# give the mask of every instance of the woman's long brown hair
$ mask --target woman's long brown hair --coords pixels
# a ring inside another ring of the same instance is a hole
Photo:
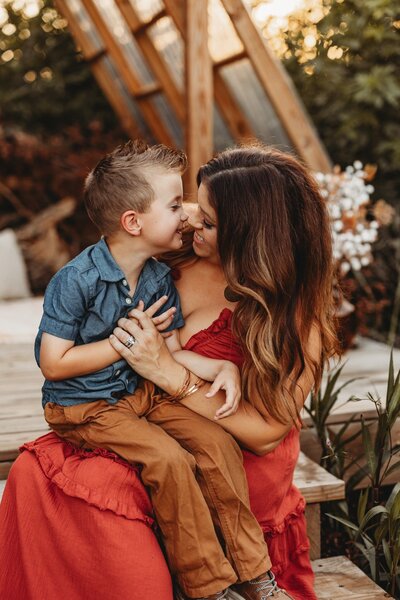
[[[291,155],[263,146],[249,146],[223,151],[199,169],[197,183],[206,186],[210,203],[216,211],[218,223],[217,243],[222,265],[230,290],[239,297],[233,320],[233,332],[242,343],[245,359],[242,375],[244,397],[259,407],[261,402],[271,416],[283,423],[298,422],[298,411],[293,397],[299,378],[308,364],[312,367],[316,389],[320,384],[324,364],[337,348],[333,324],[334,304],[332,291],[333,267],[331,233],[326,207],[315,181],[304,166]],[[312,358],[309,351],[309,341],[313,326],[320,330],[321,350],[319,359]]]

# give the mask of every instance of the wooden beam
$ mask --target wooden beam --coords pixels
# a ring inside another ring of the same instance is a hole
[[[67,2],[60,0],[55,0],[56,9],[67,19],[69,28],[76,43],[81,50],[85,60],[89,62],[93,73],[99,85],[110,104],[117,115],[123,128],[131,138],[136,138],[141,136],[140,131],[124,98],[104,64],[99,58],[105,53],[104,48],[100,49],[96,49],[91,41],[76,21],[73,13],[70,9]]]
[[[241,0],[221,0],[223,5],[229,16],[260,81],[264,88],[292,144],[299,154],[309,165],[314,170],[326,172],[331,170],[331,162],[312,124],[303,108],[292,83],[283,67],[266,45],[260,33],[256,27]]]
[[[254,138],[255,134],[247,119],[236,102],[222,76],[219,72],[218,68],[215,68],[213,73],[214,93],[216,101],[222,116],[234,140],[239,141]],[[183,3],[175,0],[163,0],[167,11],[181,35],[185,44],[186,42],[185,19]]]
[[[137,101],[145,99],[160,93],[162,91],[161,88],[158,83],[148,83],[150,84],[145,84],[141,86],[141,87],[134,95],[134,97]]]
[[[166,16],[165,8],[162,8],[149,19],[148,21],[144,22],[140,21],[134,31],[132,31],[135,35],[151,27],[156,23],[162,18]],[[122,3],[126,4],[129,9],[130,4],[129,0],[121,0]],[[117,4],[119,0],[116,0]]]
[[[93,0],[82,0],[82,3],[97,30],[117,69],[129,92],[134,96],[141,93],[142,86],[132,69],[120,45],[115,39],[96,4]],[[137,101],[144,118],[155,139],[167,145],[173,145],[173,141],[163,121],[161,116],[148,98],[144,97],[143,99],[138,99]]]
[[[214,63],[214,70],[219,69],[223,67],[236,62],[244,59],[247,58],[247,53],[243,50],[240,51],[228,56],[215,62]]]
[[[184,125],[185,119],[185,107],[183,94],[178,90],[165,62],[155,47],[151,38],[147,30],[154,22],[154,18],[151,23],[142,23],[130,0],[115,0],[116,4],[135,38],[138,45],[164,92],[170,104],[182,126]],[[156,15],[157,20],[166,15],[165,10]]]
[[[213,149],[213,88],[212,65],[208,49],[208,0],[186,0],[186,31],[185,58],[186,104],[187,108],[185,137],[186,141],[186,149],[189,161],[189,169],[187,181],[189,193],[195,194],[197,189],[196,176],[199,167],[212,157]]]

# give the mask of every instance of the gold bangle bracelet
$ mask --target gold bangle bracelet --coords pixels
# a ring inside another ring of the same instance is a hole
[[[201,387],[206,383],[202,378],[197,378],[195,382],[191,386],[190,383],[191,374],[189,370],[185,368],[186,372],[184,382],[180,389],[174,394],[164,396],[162,401],[167,401],[173,403],[177,403],[196,392]]]

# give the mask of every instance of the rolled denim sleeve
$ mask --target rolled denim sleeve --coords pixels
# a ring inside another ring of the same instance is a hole
[[[170,273],[168,273],[163,280],[162,280],[157,298],[159,298],[164,295],[168,296],[168,300],[166,302],[163,306],[156,314],[157,315],[164,312],[172,307],[176,307],[176,311],[174,319],[169,327],[164,331],[171,331],[183,327],[184,323],[179,295],[177,290],[174,284]]]
[[[86,314],[89,300],[89,291],[88,286],[84,278],[78,270],[71,266],[67,266],[59,271],[52,279],[47,287],[44,299],[44,310],[41,322],[39,327],[40,331],[48,333],[60,338],[73,341],[76,339],[79,329],[81,323]]]

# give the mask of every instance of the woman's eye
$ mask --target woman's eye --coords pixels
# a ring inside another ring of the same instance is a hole
[[[203,226],[208,229],[212,229],[213,228],[213,224],[212,224],[208,222],[204,219],[202,221]]]
[[[172,210],[175,211],[181,208],[181,205],[174,205],[173,207],[172,205]]]

